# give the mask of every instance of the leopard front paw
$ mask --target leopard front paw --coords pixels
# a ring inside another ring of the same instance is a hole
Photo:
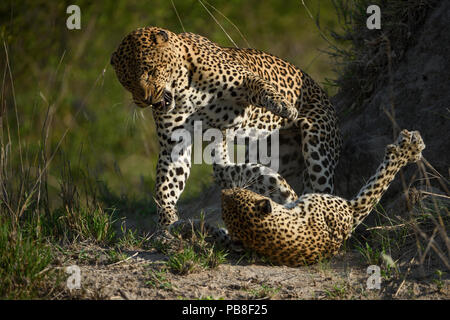
[[[298,110],[294,107],[289,107],[284,110],[284,112],[281,112],[281,117],[286,118],[290,120],[296,120],[298,117]]]
[[[282,96],[281,95],[268,100],[268,103],[267,108],[273,113],[283,118],[290,119],[288,120],[293,120],[297,119],[298,115],[298,111],[295,107],[294,105],[293,105]]]
[[[409,131],[405,129],[401,131],[398,140],[397,138],[397,143],[401,152],[403,157],[409,162],[415,162],[419,161],[422,157],[422,152],[425,148],[425,145],[421,136],[418,131]]]
[[[158,228],[150,237],[150,242],[152,247],[156,248],[158,251],[163,252],[170,248],[174,242],[175,238],[170,232],[167,228]]]
[[[157,209],[157,213],[159,217],[158,221],[158,225],[164,228],[166,228],[179,220],[177,210],[173,207],[165,206],[167,207],[158,206]]]
[[[421,136],[418,131],[409,131],[405,129],[401,131],[398,138],[396,142],[387,146],[387,153],[393,158],[399,159],[405,163],[411,162],[415,162],[419,161],[422,157],[422,152],[425,148],[425,145]]]

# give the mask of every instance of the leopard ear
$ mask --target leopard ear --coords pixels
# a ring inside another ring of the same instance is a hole
[[[268,214],[272,213],[272,207],[271,200],[267,198],[260,200],[256,203],[257,208],[258,208],[260,213],[264,215],[268,215]]]
[[[169,36],[166,31],[163,30],[159,30],[158,32],[152,33],[151,38],[154,43],[158,45],[165,43],[169,40]]]

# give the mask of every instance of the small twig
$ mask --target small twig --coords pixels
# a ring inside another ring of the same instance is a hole
[[[38,273],[37,276],[38,276],[50,270],[51,269],[55,269],[57,268],[48,267],[46,268],[45,268]]]
[[[124,291],[121,289],[118,290],[122,297],[126,300],[133,300],[128,293]]]
[[[127,258],[114,263],[107,266],[114,266],[122,263],[127,261],[136,256],[140,253],[138,252],[137,252],[131,256],[127,257]]]
[[[400,291],[404,284],[406,280],[406,278],[409,273],[411,269],[412,263],[414,262],[415,258],[414,256],[410,261],[409,264],[409,266],[402,281],[395,294],[394,293],[394,297],[396,297]]]
[[[445,199],[450,199],[450,197],[445,195],[434,193],[421,190],[420,189],[420,193],[426,194],[438,197],[447,198]]]
[[[389,226],[377,226],[368,228],[365,230],[394,230],[398,228],[406,226],[408,224],[397,224],[399,225]]]

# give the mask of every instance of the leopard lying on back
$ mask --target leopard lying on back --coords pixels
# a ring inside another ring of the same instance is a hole
[[[403,130],[395,143],[387,146],[384,159],[373,176],[368,181],[353,200],[347,200],[333,195],[313,193],[303,195],[292,203],[281,205],[266,197],[242,188],[227,189],[222,191],[222,216],[228,231],[209,226],[205,229],[217,240],[228,246],[232,246],[237,241],[242,243],[244,247],[251,249],[267,257],[274,263],[295,266],[315,263],[324,258],[328,258],[336,254],[343,242],[371,211],[379,201],[399,170],[408,163],[420,161],[421,153],[425,146],[419,132]]]

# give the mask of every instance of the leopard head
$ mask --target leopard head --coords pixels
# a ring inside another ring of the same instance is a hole
[[[229,189],[222,190],[222,209],[223,215],[228,215],[236,219],[240,217],[246,217],[250,213],[253,217],[261,219],[272,213],[276,204],[269,198],[258,194],[250,190],[242,188],[235,188]]]
[[[112,55],[110,62],[113,67],[120,82],[133,96],[133,100],[137,106],[144,108],[149,106],[167,111],[172,110],[175,104],[171,84],[175,70],[177,70],[177,62],[178,52],[175,44],[177,36],[170,31],[155,27],[146,27],[135,30],[126,36]]]

